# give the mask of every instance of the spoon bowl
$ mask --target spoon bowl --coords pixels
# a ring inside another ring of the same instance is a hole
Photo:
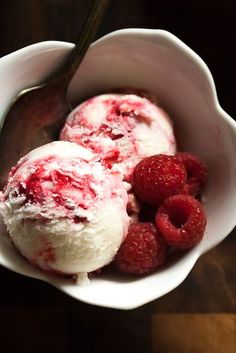
[[[0,190],[5,185],[10,168],[16,164],[20,157],[26,154],[33,149],[56,139],[68,113],[70,108],[68,103],[66,94],[68,85],[70,81],[81,62],[90,44],[94,38],[109,0],[94,0],[91,10],[80,34],[78,42],[70,53],[60,68],[52,70],[47,80],[39,85],[30,87],[19,92],[13,101],[5,117],[0,135],[0,154],[2,157],[0,160]]]
[[[75,105],[90,96],[127,86],[146,89],[156,95],[160,103],[172,117],[181,149],[190,151],[199,155],[209,166],[209,181],[203,197],[203,204],[206,211],[208,222],[204,238],[198,245],[189,251],[172,254],[165,266],[150,275],[138,278],[107,272],[91,279],[91,284],[86,287],[77,286],[69,280],[47,275],[32,266],[18,254],[5,236],[5,228],[1,224],[0,251],[0,263],[7,268],[24,275],[42,280],[51,284],[72,297],[87,303],[107,307],[123,309],[132,309],[158,298],[177,287],[186,277],[200,256],[221,242],[234,228],[236,220],[236,165],[234,161],[236,146],[236,122],[219,106],[213,79],[209,70],[200,57],[175,36],[166,31],[142,29],[126,29],[110,33],[91,45],[81,65],[69,85],[68,98],[71,105]],[[3,94],[0,98],[1,116],[3,114],[17,90],[42,81],[52,69],[59,66],[73,47],[71,43],[57,42],[43,42],[25,48],[0,59],[0,87]]]

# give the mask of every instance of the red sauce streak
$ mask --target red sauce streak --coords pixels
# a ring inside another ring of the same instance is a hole
[[[78,206],[86,209],[89,207],[88,202],[88,199],[92,200],[96,197],[94,190],[90,188],[91,176],[86,174],[82,179],[75,179],[68,175],[66,175],[55,169],[47,173],[47,163],[51,158],[42,160],[41,162],[37,161],[37,166],[35,171],[24,181],[24,185],[20,184],[19,187],[19,194],[26,197],[25,203],[38,204],[43,205],[47,201],[49,197],[55,202],[56,206],[62,206],[70,210],[70,206],[67,203],[67,198],[65,195],[66,191],[69,191],[73,199],[73,191],[81,190],[81,198],[78,202]],[[86,200],[85,199],[88,195],[91,197]],[[73,200],[76,202],[76,196]],[[47,182],[50,183],[48,187]]]

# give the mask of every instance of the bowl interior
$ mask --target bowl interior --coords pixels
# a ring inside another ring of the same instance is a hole
[[[233,159],[235,150],[236,132],[235,126],[227,115],[220,107],[217,101],[213,80],[207,68],[200,58],[175,37],[164,31],[127,30],[116,32],[103,38],[92,45],[69,87],[68,96],[73,106],[92,95],[106,92],[123,87],[133,87],[146,89],[157,96],[161,106],[169,113],[174,122],[179,145],[182,150],[191,151],[198,154],[209,166],[209,180],[203,199],[208,221],[205,237],[199,245],[175,260],[175,254],[165,268],[147,277],[134,280],[116,277],[108,275],[94,280],[89,288],[78,288],[70,283],[54,278],[48,278],[34,269],[22,259],[14,261],[16,255],[9,245],[4,242],[5,250],[0,252],[0,262],[15,271],[48,281],[67,293],[86,302],[110,307],[127,308],[135,307],[163,295],[181,283],[191,269],[199,255],[216,245],[230,232],[235,225],[236,214],[234,206],[236,198],[236,190],[235,186],[236,168]],[[54,67],[60,63],[72,47],[70,43],[54,42],[45,42],[28,47],[1,59],[0,64],[0,88],[2,93],[0,98],[1,116],[5,113],[8,105],[19,90],[33,85],[42,81]],[[18,261],[23,261],[23,269]],[[96,298],[94,294],[94,287],[96,287]]]
[[[196,153],[207,163],[209,170],[209,180],[204,196],[204,206],[207,212],[208,222],[206,234],[198,250],[202,252],[212,247],[223,238],[234,227],[236,214],[234,205],[236,200],[235,185],[236,170],[234,161],[235,145],[235,125],[232,132],[232,127],[228,122],[227,114],[220,108],[217,99],[214,84],[210,72],[202,60],[193,52],[175,37],[164,31],[131,31],[126,32],[120,31],[118,35],[108,36],[94,44],[88,53],[86,59],[70,85],[69,96],[74,105],[88,97],[98,93],[107,92],[117,87],[130,87],[143,88],[155,94],[160,103],[170,115],[174,122],[179,146],[180,149]]]

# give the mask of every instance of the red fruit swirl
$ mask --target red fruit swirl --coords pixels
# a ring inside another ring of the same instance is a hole
[[[55,207],[62,206],[69,209],[69,205],[67,205],[67,195],[70,194],[70,197],[82,208],[87,209],[96,195],[94,191],[91,187],[91,175],[85,175],[83,178],[77,179],[72,175],[66,174],[59,167],[58,170],[52,168],[49,172],[49,165],[57,162],[57,158],[51,156],[50,158],[39,160],[32,167],[33,171],[24,182],[19,184],[19,194],[25,196],[25,203],[36,203],[43,205],[49,198],[53,200]],[[78,189],[83,195],[78,199]],[[73,197],[75,192],[77,197]]]
[[[97,97],[88,100],[79,106],[79,107],[72,118],[68,120],[61,133],[61,139],[71,141],[91,150],[93,152],[100,155],[106,167],[110,168],[113,163],[120,162],[127,158],[127,156],[135,155],[137,154],[135,141],[132,132],[136,125],[135,118],[136,120],[135,110],[140,109],[141,102],[131,103],[127,98],[126,102],[123,98],[120,102],[116,95],[113,97],[109,97],[103,100],[101,103],[106,112],[101,123],[100,124],[90,123],[86,114],[90,114],[87,111],[88,107],[93,107],[97,110]],[[122,141],[128,137],[129,145],[125,147],[128,150],[122,151],[123,142],[118,141]],[[124,110],[123,106],[127,105],[127,110]]]

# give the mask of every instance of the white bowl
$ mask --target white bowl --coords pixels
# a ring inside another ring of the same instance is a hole
[[[5,230],[1,224],[0,251],[0,263],[7,268],[24,275],[40,279],[51,284],[71,296],[84,302],[106,307],[125,309],[132,309],[160,297],[175,288],[185,279],[200,255],[217,245],[229,234],[236,224],[236,165],[235,161],[236,143],[236,123],[223,111],[218,102],[214,83],[210,72],[200,57],[175,36],[165,31],[141,29],[126,29],[111,33],[97,41],[91,46],[81,66],[73,79],[69,88],[69,97],[72,102],[81,101],[89,96],[109,90],[115,87],[134,87],[146,89],[157,96],[161,104],[173,118],[177,131],[177,135],[183,150],[195,152],[206,162],[209,168],[209,180],[204,196],[204,205],[208,221],[204,238],[196,247],[184,253],[177,259],[169,261],[166,266],[155,273],[141,278],[129,278],[122,275],[101,275],[91,280],[91,285],[84,287],[78,286],[66,280],[48,276],[33,267],[19,255],[4,236]],[[64,58],[73,47],[70,43],[50,41],[34,44],[4,57],[0,61],[0,117],[4,115],[10,102],[21,89],[31,86],[43,80]]]

